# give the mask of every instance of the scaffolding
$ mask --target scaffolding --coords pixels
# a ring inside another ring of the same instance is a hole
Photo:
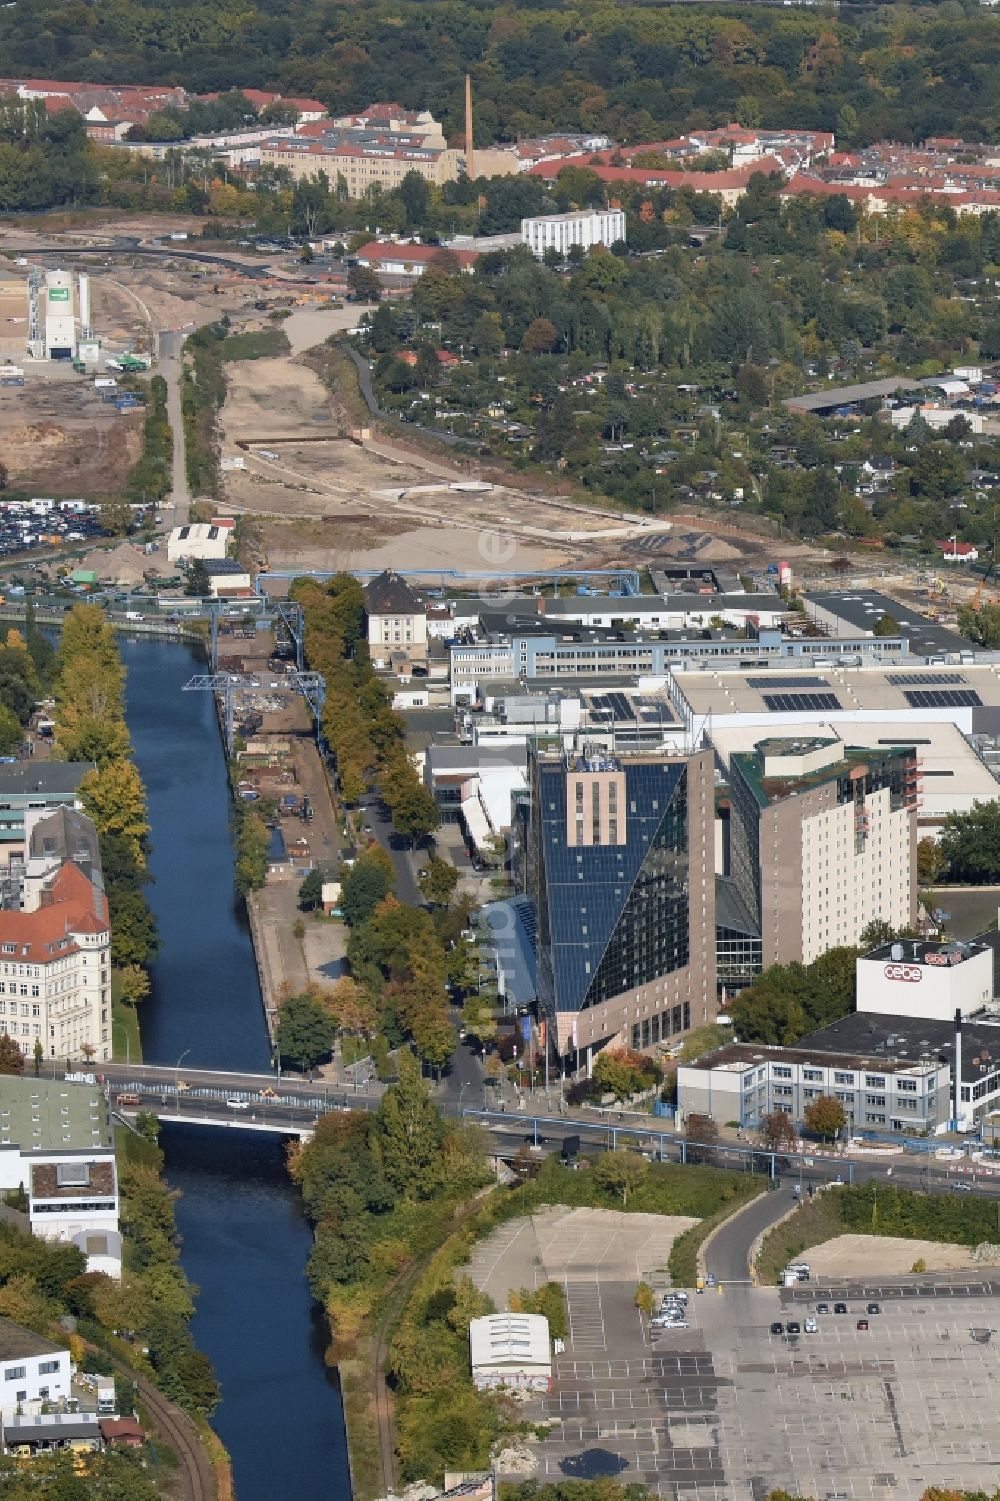
[[[46,348],[42,314],[42,307],[45,272],[38,268],[33,268],[29,274],[27,285],[28,304],[27,335],[27,353],[32,358],[42,360],[46,355]]]

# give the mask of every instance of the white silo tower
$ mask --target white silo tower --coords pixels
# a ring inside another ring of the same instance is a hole
[[[76,336],[74,310],[73,279],[71,273],[59,270],[46,272],[44,302],[45,342],[47,354],[50,359],[72,359],[76,345]]]

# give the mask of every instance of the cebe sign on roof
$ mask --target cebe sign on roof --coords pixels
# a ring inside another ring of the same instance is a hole
[[[922,979],[922,972],[920,967],[912,964],[898,963],[890,963],[885,966],[884,971],[885,978],[891,980],[919,983]]]

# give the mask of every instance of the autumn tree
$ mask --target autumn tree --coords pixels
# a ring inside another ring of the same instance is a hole
[[[712,1160],[713,1150],[719,1139],[719,1129],[713,1118],[709,1115],[698,1113],[688,1115],[685,1130],[685,1137],[687,1144],[687,1161],[694,1163],[704,1163]]]
[[[846,1115],[843,1105],[834,1096],[823,1095],[808,1103],[803,1114],[804,1122],[808,1130],[825,1139],[833,1139],[844,1129],[846,1122]]]
[[[780,1110],[774,1110],[761,1117],[758,1127],[758,1138],[762,1146],[769,1151],[785,1151],[793,1146],[797,1138],[794,1124],[789,1114]]]
[[[119,835],[138,865],[145,865],[145,848],[150,829],[147,814],[145,789],[138,771],[130,761],[117,760],[87,774],[80,783],[79,792],[85,811],[93,821],[99,835]]]
[[[13,1075],[19,1075],[23,1073],[25,1064],[24,1056],[16,1041],[6,1033],[1,1033],[0,1038],[0,1074]]]

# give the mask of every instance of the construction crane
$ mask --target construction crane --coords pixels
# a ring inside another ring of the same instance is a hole
[[[988,581],[995,568],[996,558],[995,538],[990,547],[990,559],[973,597],[971,608],[977,612],[982,606],[984,592]],[[997,604],[997,598],[992,594],[987,602],[991,604]]]
[[[227,757],[232,757],[235,735],[235,698],[241,692],[252,693],[260,690],[259,682],[249,674],[218,672],[197,674],[184,684],[182,692],[208,691],[218,695],[222,700],[224,732]],[[326,683],[322,674],[297,670],[287,672],[281,683],[281,689],[297,692],[304,697],[312,713],[318,738],[322,737],[322,712],[325,701]]]

